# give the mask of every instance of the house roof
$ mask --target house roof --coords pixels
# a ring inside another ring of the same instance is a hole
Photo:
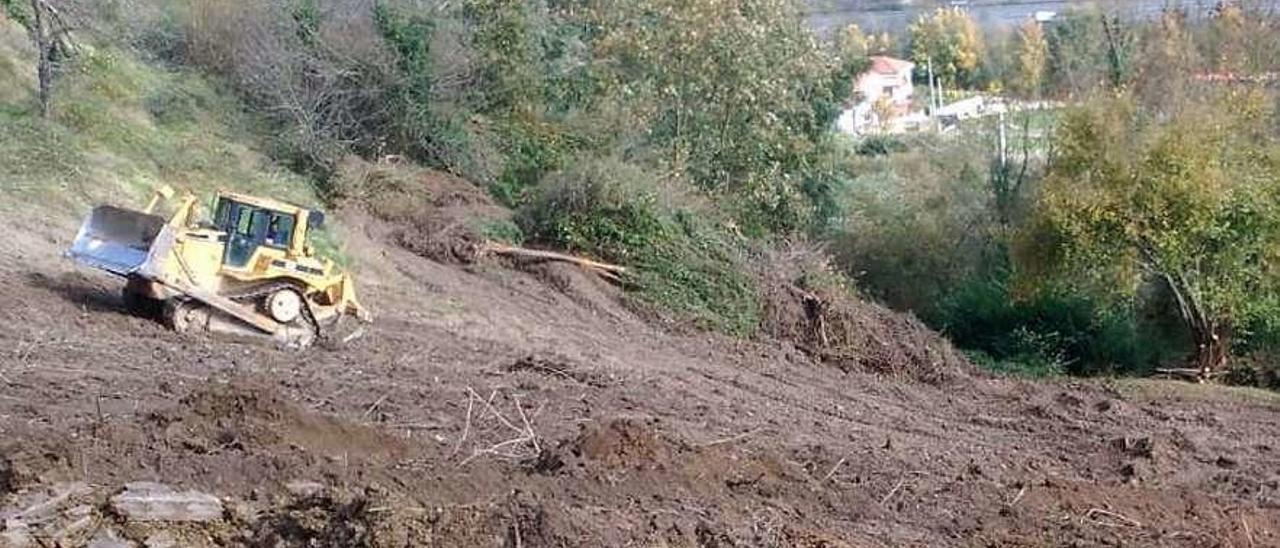
[[[911,71],[915,65],[908,61],[885,56],[874,56],[870,58],[871,63],[870,72],[887,75],[893,75]]]

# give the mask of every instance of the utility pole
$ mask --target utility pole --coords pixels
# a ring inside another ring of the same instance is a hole
[[[1000,112],[998,116],[998,141],[999,151],[998,149],[999,166],[1002,172],[1007,173],[1007,141],[1005,117],[1005,112]]]
[[[931,56],[927,58],[928,83],[930,96],[930,117],[934,119],[936,131],[941,132],[941,123],[938,117],[938,112],[940,105],[938,94],[935,90],[935,75],[933,70],[932,59]]]

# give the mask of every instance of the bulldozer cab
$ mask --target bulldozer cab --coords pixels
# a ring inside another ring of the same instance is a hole
[[[323,219],[322,215],[283,203],[227,193],[219,193],[214,209],[213,225],[225,234],[226,244],[223,259],[223,267],[235,269],[245,269],[260,248],[266,247],[291,257],[304,254],[308,229],[316,227]]]

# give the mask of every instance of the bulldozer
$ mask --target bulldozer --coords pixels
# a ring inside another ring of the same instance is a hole
[[[177,332],[207,331],[247,336],[266,336],[283,347],[302,349],[320,341],[339,346],[360,336],[373,317],[357,300],[353,279],[331,260],[317,256],[310,239],[324,224],[325,214],[279,201],[219,190],[213,198],[211,215],[203,215],[196,196],[187,192],[176,197],[173,189],[164,185],[156,189],[148,205],[141,211],[109,205],[96,206],[85,220],[66,255],[81,263],[124,278],[123,301],[134,312],[158,316]]]

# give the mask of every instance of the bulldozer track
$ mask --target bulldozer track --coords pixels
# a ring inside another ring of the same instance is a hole
[[[241,303],[257,306],[259,300],[281,290],[289,290],[297,292],[301,297],[304,304],[302,308],[303,320],[310,328],[314,337],[317,341],[324,338],[324,330],[312,311],[310,301],[306,296],[303,290],[297,284],[286,281],[273,281],[253,285],[223,294],[222,297]],[[175,297],[183,301],[173,308],[169,315],[176,315],[181,308],[193,302],[216,311],[217,308],[202,302],[198,299],[188,296]],[[167,318],[171,326],[175,325],[171,318]]]

